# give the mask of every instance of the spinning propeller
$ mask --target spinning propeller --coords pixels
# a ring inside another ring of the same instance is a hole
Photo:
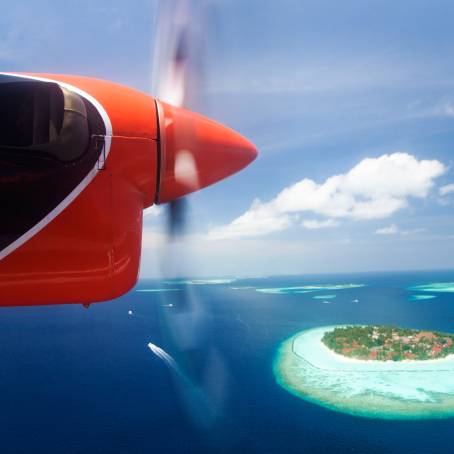
[[[254,145],[235,132],[192,112],[200,110],[203,98],[207,45],[204,34],[208,29],[207,17],[214,9],[214,2],[183,0],[167,1],[160,1],[157,18],[153,54],[153,66],[152,93],[158,100],[158,108],[166,121],[159,126],[166,131],[160,135],[166,139],[161,145],[161,153],[166,162],[161,176],[162,180],[160,193],[157,199],[158,203],[164,203],[170,200],[168,210],[169,216],[169,231],[171,235],[181,231],[185,218],[185,203],[181,201],[181,197],[222,179],[234,173],[252,161],[257,153]]]
[[[188,0],[170,1],[160,1],[155,40],[153,67],[153,94],[163,108],[166,119],[166,141],[162,153],[166,160],[164,186],[159,195],[158,203],[167,202],[168,237],[171,241],[183,235],[187,220],[187,201],[185,195],[235,172],[238,167],[247,165],[256,155],[255,147],[236,133],[198,115],[182,109],[200,110],[202,101],[207,48],[203,33],[207,28],[206,19],[213,5]],[[177,300],[170,309],[162,310],[162,324],[167,345],[179,368],[175,378],[176,387],[186,412],[196,425],[204,427],[212,425],[219,415],[225,396],[227,373],[222,357],[213,344],[213,328],[209,311],[198,297],[197,290],[193,285],[181,283]],[[179,242],[172,241],[165,247],[164,260],[164,272],[173,275],[184,270],[184,253]],[[167,181],[170,189],[167,193],[165,185]]]
[[[203,83],[203,65],[204,51],[199,27],[203,21],[201,15],[205,11],[199,6],[195,12],[191,7],[190,0],[181,0],[177,1],[160,1],[158,7],[157,18],[154,36],[154,45],[152,67],[152,87],[151,91],[158,100],[180,108],[190,108],[190,100],[191,94],[197,96]],[[190,151],[194,146],[192,134],[188,131],[191,141],[186,142],[186,146],[177,151],[174,163],[175,176],[177,180],[184,181],[196,190],[198,185],[196,163]],[[173,238],[183,233],[187,218],[187,201],[183,198],[177,198],[167,203],[167,229],[169,237]]]

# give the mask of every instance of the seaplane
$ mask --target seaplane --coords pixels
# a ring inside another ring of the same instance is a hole
[[[196,26],[194,11],[188,11],[188,2],[167,2],[161,2],[165,12],[159,16],[156,33],[153,78],[154,91],[146,94],[110,81],[76,75],[0,72],[0,206],[2,211],[0,227],[0,306],[42,305],[76,303],[87,305],[116,298],[129,291],[137,282],[140,265],[143,211],[155,204],[169,206],[171,232],[181,223],[181,200],[187,195],[228,177],[249,165],[257,156],[257,148],[240,134],[189,109],[188,100],[197,82],[197,72],[200,61],[200,27]]]

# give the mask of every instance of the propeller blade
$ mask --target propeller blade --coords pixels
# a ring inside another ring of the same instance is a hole
[[[184,229],[186,224],[187,208],[187,202],[184,198],[180,198],[172,201],[168,203],[167,217],[168,229],[167,227],[168,234],[171,239],[178,237],[184,234]]]
[[[203,83],[203,70],[206,51],[202,34],[204,18],[206,9],[202,1],[180,0],[166,0],[159,3],[152,61],[152,93],[157,99],[177,107],[196,108],[195,100],[199,97]]]
[[[241,169],[255,157],[255,148],[238,134],[186,109],[200,110],[203,91],[206,48],[203,37],[205,30],[206,4],[205,0],[160,0],[154,44],[152,94],[157,100],[160,131],[160,183],[157,203],[167,204],[167,231],[169,240],[162,258],[163,272],[170,279],[186,268],[185,249],[181,241],[173,241],[184,235],[188,215],[188,204],[185,195],[220,180]],[[163,309],[161,326],[166,341],[166,347],[174,358],[173,368],[176,387],[188,416],[199,427],[208,428],[216,421],[223,408],[226,384],[228,379],[222,357],[212,343],[212,323],[208,312],[201,302],[195,289],[184,283],[179,283],[180,291],[177,298],[172,299],[172,307]],[[162,354],[153,344],[151,348],[156,354]]]
[[[158,100],[176,107],[184,108],[195,107],[195,99],[200,99],[201,87],[203,83],[203,63],[205,52],[201,35],[204,13],[204,7],[201,1],[181,0],[163,0],[159,2],[154,38],[154,45],[152,63],[152,93]],[[171,162],[164,158],[171,153],[164,153],[164,146],[162,142],[161,147],[163,166],[167,168],[171,167],[171,171],[183,185],[193,187],[191,191],[184,191],[176,197],[180,197],[189,192],[198,189],[197,172],[195,161],[190,153],[185,153],[183,149]],[[168,227],[168,234],[171,239],[183,233],[186,216],[186,203],[181,199],[158,197],[158,203],[170,202],[167,209]],[[184,136],[187,129],[186,125],[180,124],[178,133]],[[160,119],[166,129],[167,120],[162,113]],[[161,169],[161,176],[165,176],[169,171]],[[165,129],[162,136],[163,142],[165,137]],[[192,148],[191,140],[188,145]]]
[[[160,183],[156,200],[160,204],[170,202],[221,180],[239,171],[255,159],[257,152],[254,145],[232,130],[193,112],[202,105],[205,65],[209,41],[203,37],[210,30],[208,18],[214,18],[214,0],[160,0],[159,5],[154,42],[153,63],[153,87],[152,94],[156,97],[159,119],[160,174],[159,179]],[[178,202],[169,207],[168,222],[170,237],[178,230],[181,234],[184,221],[180,204]]]

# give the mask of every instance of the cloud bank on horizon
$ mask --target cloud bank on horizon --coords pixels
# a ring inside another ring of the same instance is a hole
[[[392,224],[389,226],[385,227],[375,230],[375,234],[380,235],[393,235],[398,233],[399,231],[399,229],[397,225],[396,224]]]
[[[303,219],[300,224],[307,229],[318,229],[338,226],[340,219],[352,219],[358,221],[387,218],[408,206],[412,198],[426,199],[435,184],[436,179],[447,172],[447,166],[437,160],[420,160],[408,153],[397,152],[390,154],[384,154],[376,158],[365,158],[346,173],[332,176],[320,184],[311,179],[305,178],[294,184],[285,188],[274,198],[268,202],[262,202],[258,199],[254,200],[249,210],[228,224],[211,228],[209,232],[209,239],[218,240],[261,236],[285,230],[299,221],[302,214],[321,216],[323,219]],[[397,232],[397,226],[391,226],[375,233],[390,234]],[[450,184],[439,189],[441,194],[452,192]]]

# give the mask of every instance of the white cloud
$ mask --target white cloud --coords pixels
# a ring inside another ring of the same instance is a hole
[[[404,235],[406,236],[411,235],[415,235],[421,233],[423,233],[427,231],[427,229],[423,228],[414,228],[416,229],[406,230],[401,232],[403,236]]]
[[[144,228],[142,232],[142,248],[159,248],[163,247],[166,243],[167,238],[164,234],[150,229]]]
[[[438,160],[419,160],[407,153],[397,152],[392,154],[386,154],[376,158],[366,158],[346,173],[330,177],[323,183],[319,184],[310,179],[306,178],[284,189],[271,201],[264,203],[257,199],[245,213],[227,225],[213,228],[209,233],[210,239],[220,239],[258,236],[284,230],[291,226],[299,213],[308,212],[327,217],[332,220],[338,218],[348,218],[356,220],[383,219],[406,207],[410,197],[425,198],[434,184],[435,179],[446,172],[446,167]]]
[[[442,196],[448,195],[449,194],[454,193],[454,183],[452,183],[447,185],[446,185],[439,188],[439,194]]]
[[[413,81],[415,72],[423,73],[426,80],[431,78],[433,69],[426,66],[416,65],[378,53],[357,54],[351,55],[344,54],[339,58],[334,58],[332,53],[325,56],[319,55],[315,58],[308,57],[302,62],[294,63],[290,72],[286,63],[276,64],[283,56],[269,53],[265,56],[256,56],[253,61],[249,60],[241,62],[245,73],[225,72],[221,73],[211,82],[210,91],[224,92],[228,93],[242,91],[249,93],[261,93],[265,94],[287,92],[328,92],[332,93],[339,92],[367,90],[384,87],[409,86],[409,81]],[[249,76],[255,73],[255,77]],[[249,77],[243,75],[248,73]]]
[[[376,230],[375,233],[375,234],[382,235],[393,235],[398,233],[399,231],[399,230],[396,224],[391,224],[390,226],[381,228]]]
[[[412,103],[408,107],[412,114],[411,116],[416,118],[421,117],[421,118],[428,117],[447,117],[451,118],[454,117],[454,103],[450,101],[441,101],[431,105],[425,106],[421,100],[417,100],[419,101]]]
[[[316,219],[310,219],[308,220],[303,220],[301,224],[304,228],[309,229],[320,229],[338,226],[339,224],[338,222],[332,219],[329,219],[321,221]]]
[[[399,234],[403,236],[409,236],[418,234],[426,232],[426,228],[416,228],[408,230],[402,230],[395,224],[390,224],[392,225],[386,227],[380,228],[375,231],[375,234],[380,235],[392,235]]]
[[[454,117],[454,105],[451,103],[447,103],[444,107],[444,111],[445,115],[450,117]]]
[[[143,211],[143,217],[146,218],[155,218],[161,215],[163,211],[163,208],[160,206],[156,205],[152,205],[152,206],[148,208]]]
[[[278,216],[273,207],[262,203],[257,198],[253,203],[249,210],[226,226],[212,228],[209,233],[209,237],[214,240],[256,236],[259,231],[262,236],[270,233],[287,229],[292,223],[292,217],[284,213]]]

